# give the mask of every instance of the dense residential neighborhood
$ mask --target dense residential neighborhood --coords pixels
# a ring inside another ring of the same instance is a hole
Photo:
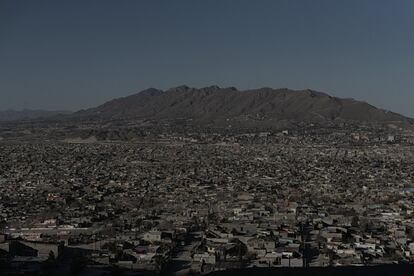
[[[36,139],[29,142],[7,137],[0,142],[0,265],[4,272],[18,270],[28,272],[56,270],[74,273],[103,273],[120,270],[143,274],[170,273],[201,274],[228,269],[246,268],[311,267],[396,264],[406,264],[414,262],[414,162],[414,136],[410,131],[362,128],[356,129],[338,128],[326,129],[310,128],[299,131],[291,130],[260,132],[181,132],[167,131],[137,134],[127,141],[103,139],[64,139],[46,143]]]

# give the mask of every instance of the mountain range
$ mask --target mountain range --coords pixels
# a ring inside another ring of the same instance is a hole
[[[351,99],[345,99],[331,96],[325,93],[312,90],[299,90],[263,88],[244,91],[240,91],[233,87],[223,88],[212,86],[197,89],[186,86],[179,86],[165,91],[151,88],[129,96],[112,100],[97,107],[79,111],[73,114],[73,117],[105,120],[114,119],[138,119],[159,121],[185,120],[200,124],[212,124],[220,126],[228,125],[253,126],[287,126],[297,123],[317,123],[322,125],[342,122],[391,124],[404,125],[413,125],[414,120],[396,113],[377,108],[367,103]]]

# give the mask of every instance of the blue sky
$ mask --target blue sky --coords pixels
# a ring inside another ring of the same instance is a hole
[[[0,109],[15,109],[28,108],[76,110],[97,105],[115,97],[125,96],[149,87],[167,88],[184,84],[199,87],[216,84],[220,86],[235,86],[241,89],[265,87],[301,89],[310,88],[341,97],[350,97],[367,101],[377,106],[414,117],[414,0],[386,0],[300,0],[270,1],[191,0],[108,1],[104,0],[62,1],[57,0],[43,1],[0,0]]]

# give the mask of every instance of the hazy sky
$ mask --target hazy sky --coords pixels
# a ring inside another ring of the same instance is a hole
[[[73,110],[98,105],[112,98],[128,95],[148,87],[167,88],[183,84],[199,87],[215,84],[222,86],[233,86],[244,89],[267,86],[276,88],[285,87],[296,89],[309,88],[326,92],[336,96],[365,100],[375,105],[414,117],[414,0],[288,0],[282,1],[266,0],[216,0],[114,1],[0,0],[0,109],[14,108],[66,109]]]

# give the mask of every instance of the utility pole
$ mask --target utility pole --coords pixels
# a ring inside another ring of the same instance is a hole
[[[302,258],[303,266],[305,269],[306,265],[305,248],[306,245],[305,240],[303,224],[302,220],[300,224],[301,239],[302,241],[301,240],[302,246]]]

